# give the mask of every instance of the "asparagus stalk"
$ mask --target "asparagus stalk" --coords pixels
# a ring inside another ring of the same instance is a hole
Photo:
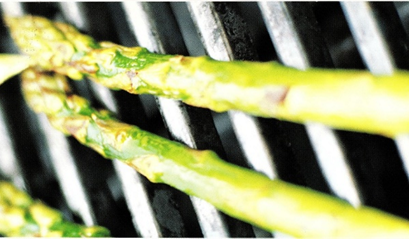
[[[20,190],[10,183],[5,181],[0,181],[0,232],[3,236],[20,237],[97,237],[108,237],[110,234],[107,229],[99,226],[94,226],[88,227],[81,225],[72,223],[64,220],[60,212],[47,206],[43,203],[37,200],[33,200],[28,194]]]
[[[223,161],[214,152],[207,150],[202,151],[191,149],[179,143],[168,140],[142,130],[135,126],[122,123],[115,119],[106,111],[93,109],[85,99],[72,93],[64,76],[46,74],[30,69],[22,73],[22,87],[27,102],[37,112],[45,113],[54,127],[66,134],[74,136],[81,143],[95,150],[106,158],[117,159],[132,167],[155,183],[165,183],[186,193],[206,200],[222,211],[232,216],[271,231],[281,231],[295,236],[308,237],[400,237],[409,236],[409,222],[403,219],[372,208],[364,207],[355,208],[344,201],[309,189],[284,182],[277,179],[273,180],[259,173]]]
[[[17,75],[18,74],[25,69],[29,67],[29,57],[21,55],[7,54],[0,54],[0,85],[13,76]]]
[[[141,47],[126,47],[107,42],[96,43],[93,39],[80,33],[71,26],[61,23],[54,23],[44,18],[31,16],[5,19],[16,42],[22,51],[35,58],[35,62],[43,68],[67,75],[74,79],[81,79],[84,75],[101,84],[113,89],[121,89],[136,94],[146,93],[180,100],[193,106],[204,107],[220,112],[230,110],[238,110],[262,117],[271,117],[301,123],[312,121],[324,123],[335,128],[379,134],[390,137],[409,132],[409,74],[405,71],[397,71],[391,76],[375,76],[366,71],[317,69],[299,70],[283,66],[276,62],[263,63],[238,61],[228,62],[215,61],[207,57],[188,57],[177,55],[164,55],[152,53]]]

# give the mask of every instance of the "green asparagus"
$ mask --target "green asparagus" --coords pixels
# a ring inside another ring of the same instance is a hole
[[[16,44],[20,47],[21,51],[31,56],[35,65],[67,75],[74,79],[80,79],[85,76],[112,89],[120,89],[137,94],[147,93],[180,100],[190,105],[209,108],[215,111],[238,110],[262,117],[271,117],[301,123],[313,121],[323,123],[335,128],[380,134],[385,136],[392,137],[409,132],[409,74],[405,71],[397,71],[391,76],[375,76],[367,71],[318,69],[299,70],[283,66],[276,62],[263,63],[239,61],[227,62],[215,61],[208,57],[189,57],[177,55],[164,55],[152,53],[141,47],[126,47],[107,42],[98,43],[90,37],[80,33],[74,27],[61,23],[54,23],[44,18],[32,16],[25,16],[20,18],[7,17],[6,20]]]
[[[25,69],[29,67],[29,57],[21,55],[5,54],[0,54],[0,85],[6,81],[8,79],[13,76],[18,74]]]
[[[277,179],[272,180],[262,174],[223,161],[214,152],[207,150],[194,150],[179,143],[162,138],[131,125],[119,122],[108,111],[93,109],[87,100],[72,93],[65,77],[58,74],[53,75],[29,69],[22,73],[22,88],[27,102],[37,113],[45,113],[53,126],[67,135],[72,135],[81,143],[93,149],[105,157],[111,159],[115,158],[132,167],[155,183],[165,183],[186,193],[206,200],[222,211],[232,216],[271,231],[281,231],[295,236],[308,237],[402,237],[409,236],[409,222],[403,219],[369,207],[354,208],[344,201],[300,186],[293,185]]]
[[[110,235],[109,231],[104,227],[96,226],[87,227],[82,225],[72,223],[63,219],[62,214],[56,210],[49,207],[40,201],[34,200],[26,193],[18,189],[10,183],[5,181],[0,181],[0,234],[4,236],[13,237],[87,237],[109,237]]]

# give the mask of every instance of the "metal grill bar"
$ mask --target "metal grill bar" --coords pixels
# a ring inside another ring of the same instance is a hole
[[[96,224],[95,216],[91,210],[89,199],[81,182],[78,170],[73,158],[73,156],[69,150],[68,143],[66,137],[54,129],[49,123],[45,115],[39,115],[38,118],[40,125],[45,137],[45,144],[49,150],[51,160],[65,197],[69,206],[72,210],[80,215],[86,225],[92,225]]]
[[[169,53],[174,50],[169,47],[165,39],[165,32],[161,32],[156,24],[155,17],[152,13],[153,9],[148,9],[151,7],[149,3],[129,2],[124,2],[123,7],[139,44],[146,47],[151,51],[161,53]],[[193,134],[192,127],[196,122],[191,122],[193,121],[189,115],[190,108],[177,101],[160,97],[156,98],[163,117],[167,125],[172,137],[194,148],[198,148],[199,138]],[[202,200],[194,197],[190,197],[199,220],[203,235],[206,237],[227,237],[229,234],[227,227],[218,211],[214,207]],[[211,121],[209,112],[202,111],[200,118],[207,124]],[[214,131],[208,131],[207,134],[217,134],[213,126]],[[168,18],[167,24],[171,25],[176,24],[168,21],[174,20]],[[219,137],[215,135],[210,135],[211,138],[216,139]],[[179,30],[173,29],[174,33]],[[184,46],[179,47],[184,49]],[[207,117],[207,122],[204,121]],[[200,112],[196,111],[196,114]]]
[[[139,232],[142,237],[161,237],[162,235],[160,229],[153,213],[153,210],[149,201],[148,194],[141,180],[141,176],[135,171],[117,160],[114,160],[114,167],[117,174],[121,181],[122,189],[124,193],[130,212],[132,216],[135,229]],[[66,18],[79,28],[88,31],[90,31],[87,17],[83,3],[75,2],[64,2],[60,6]],[[118,103],[110,90],[91,81],[91,86],[96,96],[104,106],[112,112],[119,114]]]
[[[73,160],[73,156],[69,150],[67,139],[62,135],[55,131],[44,117],[38,114],[37,119],[39,126],[42,130],[44,134],[42,139],[38,134],[39,140],[42,140],[47,147],[48,153],[52,165],[56,173],[56,175],[59,181],[66,200],[69,206],[73,212],[78,213],[86,225],[92,225],[96,224],[95,217],[91,209],[91,205],[88,196],[85,191],[80,180],[78,169]],[[24,12],[22,6],[12,2],[3,2],[2,5],[3,14],[9,14],[22,15]]]
[[[2,145],[0,152],[0,168],[1,174],[8,179],[11,179],[14,184],[21,188],[25,188],[25,184],[22,175],[21,168],[14,152],[12,143],[11,138],[12,138],[7,128],[7,124],[3,114],[4,110],[0,102],[0,145]]]
[[[2,12],[5,13],[9,14],[11,16],[20,16],[24,14],[24,10],[23,9],[22,4],[16,1],[17,2],[14,2],[2,3],[1,8],[2,6]]]
[[[376,74],[392,74],[394,67],[394,61],[390,53],[386,43],[378,26],[371,9],[369,3],[359,2],[355,2],[353,3],[341,3],[356,43],[365,62],[370,71]]]
[[[408,59],[407,43],[407,38],[395,8],[392,4],[388,3],[383,4],[358,2],[352,3],[341,2],[341,6],[353,38],[364,63],[373,74],[391,74],[394,67],[399,67],[404,69],[408,69],[407,59]],[[382,161],[369,154],[360,157],[365,160],[384,168],[382,174],[378,174],[371,178],[372,183],[384,189],[377,193],[377,199],[372,198],[367,185],[361,186],[361,190],[365,190],[366,197],[365,204],[373,205],[403,216],[407,216],[408,210],[405,204],[401,204],[398,208],[393,206],[396,202],[407,199],[407,182],[402,181],[404,174],[400,160],[407,161],[405,154],[401,151],[407,147],[407,145],[403,146],[405,136],[398,137],[393,144],[392,140],[386,140],[382,138],[371,135],[362,135],[355,137],[364,140],[367,145],[378,145],[385,148],[377,153],[384,155]],[[387,177],[382,176],[386,173],[393,173]],[[372,147],[364,146],[373,151]],[[350,150],[350,146],[345,147]],[[351,164],[356,163],[351,160]],[[395,150],[398,145],[398,151]],[[357,170],[356,165],[354,170]]]
[[[396,62],[400,60],[394,57],[391,52],[392,47],[391,42],[385,37],[385,33],[381,32],[380,24],[384,24],[386,23],[378,22],[374,15],[375,14],[373,8],[369,3],[359,2],[352,2],[348,3],[341,3],[349,24],[352,30],[353,36],[363,59],[369,70],[374,74],[392,74],[397,65]],[[409,178],[409,135],[399,135],[395,141],[401,156],[406,172]],[[399,39],[405,44],[400,46],[402,52],[405,52],[408,43],[407,39]],[[408,63],[400,67],[408,68]],[[397,12],[394,16],[390,16],[393,17],[398,18]],[[399,30],[402,32],[405,30],[401,27]],[[397,22],[400,22],[399,19],[393,19]]]
[[[162,237],[158,223],[155,218],[154,213],[149,200],[146,190],[143,185],[141,179],[141,175],[137,174],[134,169],[131,168],[116,160],[114,163],[115,168],[119,177],[120,177],[123,190],[124,191],[128,206],[133,218],[133,222],[136,230],[139,232],[142,237],[153,238],[158,237]]]
[[[254,168],[267,175],[272,178],[276,177],[276,170],[272,164],[272,159],[273,157],[269,151],[267,145],[259,127],[256,119],[241,112],[231,111],[229,114],[231,120],[236,134],[245,154],[247,158]],[[195,1],[196,2],[189,2],[188,6],[203,42],[204,45],[209,55],[213,58],[219,60],[226,61],[234,59],[234,55],[222,24],[212,3]]]
[[[17,159],[16,152],[15,154],[13,144],[11,140],[12,138],[7,126],[7,123],[3,112],[6,112],[4,108],[0,102],[0,145],[2,145],[2,149],[0,153],[0,170],[2,175],[8,179],[9,179],[18,186],[25,189],[26,185],[23,178],[21,166]],[[2,11],[7,12],[11,15],[21,15],[22,11],[21,4],[12,2],[14,3],[1,4]]]
[[[276,168],[272,165],[273,157],[269,150],[265,139],[262,135],[260,127],[257,119],[238,111],[230,111],[229,114],[235,132],[242,148],[249,162],[254,169],[265,174],[271,178],[277,178]],[[202,41],[209,55],[214,59],[226,61],[235,59],[232,49],[222,23],[216,11],[215,7],[212,3],[204,2],[189,2],[189,9],[202,38]]]
[[[259,5],[261,9],[269,31],[280,58],[283,63],[289,66],[301,69],[305,69],[312,66],[320,66],[329,65],[328,53],[320,53],[326,50],[323,39],[318,38],[321,36],[313,24],[315,21],[312,11],[307,4],[300,6],[293,3],[271,2],[261,2]],[[306,129],[310,139],[321,168],[333,192],[338,196],[346,199],[355,206],[361,205],[361,200],[357,189],[338,139],[332,130],[324,125],[310,122],[306,124]],[[300,37],[303,35],[308,36],[308,42]],[[308,49],[308,43],[315,46]],[[310,25],[307,27],[297,27],[295,26]]]
[[[304,138],[306,135],[298,125],[272,120],[259,119],[248,116],[240,112],[229,112],[230,117],[237,137],[246,156],[253,168],[262,161],[265,166],[262,170],[269,176],[278,174],[287,180],[303,184],[304,183],[320,190],[327,191],[326,186],[311,177],[304,177],[295,173],[293,178],[286,178],[286,176],[294,174],[287,171],[293,169],[294,164],[302,163],[309,164],[308,170],[301,168],[303,174],[316,176],[321,173],[316,169],[307,144]],[[207,50],[212,57],[221,60],[226,60],[232,57],[239,59],[255,60],[257,57],[252,48],[251,41],[246,40],[252,37],[247,35],[233,34],[241,31],[246,33],[245,26],[230,26],[226,33],[220,33],[217,23],[219,16],[214,13],[209,13],[212,9],[207,10],[203,7],[198,6],[195,11],[192,6],[199,3],[191,3],[191,11],[194,12],[198,28],[202,37]],[[229,22],[234,15],[224,8],[222,3],[219,7],[224,12],[225,20]],[[233,52],[229,49],[238,49],[245,44],[248,50],[244,52]],[[307,149],[306,151],[295,151],[287,145],[292,144],[296,147]],[[223,51],[223,44],[227,44],[229,40],[237,45],[225,47]],[[266,141],[266,130],[269,131],[269,142]],[[232,22],[241,22],[240,18]],[[280,156],[274,158],[272,153]],[[255,130],[246,130],[246,128],[251,128]],[[214,15],[214,20],[209,20]],[[240,120],[246,117],[246,121]],[[200,3],[205,6],[207,3]],[[271,165],[274,161],[275,166]],[[226,28],[227,25],[221,26]],[[219,38],[219,42],[215,41]],[[228,56],[229,58],[221,58]],[[225,38],[231,38],[231,40]]]

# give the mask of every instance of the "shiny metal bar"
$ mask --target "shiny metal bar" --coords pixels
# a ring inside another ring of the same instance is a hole
[[[396,62],[391,52],[386,39],[379,26],[370,3],[366,2],[341,2],[341,5],[352,33],[354,39],[358,49],[364,62],[373,74],[393,74],[394,69],[397,67]],[[407,175],[409,178],[409,135],[405,134],[396,137],[395,142],[401,157]]]
[[[73,157],[68,147],[68,142],[64,135],[54,130],[43,115],[38,115],[36,116],[44,134],[44,140],[47,145],[47,150],[49,151],[51,163],[55,171],[59,182],[68,205],[73,211],[79,215],[86,225],[91,225],[95,224],[95,217],[91,209],[90,203],[89,199],[85,193],[85,190],[80,179],[78,170],[75,165]],[[8,10],[13,14],[18,16],[24,14],[22,3],[17,4],[13,2],[2,2],[2,10],[5,15],[9,14]]]
[[[13,148],[12,138],[10,133],[8,129],[4,114],[5,110],[0,102],[0,143],[1,147],[0,154],[0,170],[1,174],[11,181],[17,186],[22,189],[25,189],[26,187],[23,177],[22,170],[17,158],[16,154]],[[7,12],[9,15],[16,16],[23,14],[23,10],[21,4],[14,2],[10,2],[8,3],[1,3],[1,7],[3,12]]]
[[[55,130],[50,124],[46,116],[41,114],[37,116],[41,128],[45,138],[47,149],[49,150],[51,162],[66,201],[71,210],[79,215],[86,225],[95,225],[96,223],[95,216],[91,208],[90,200],[80,179],[79,172],[69,148],[68,142],[65,136],[61,133]]]
[[[61,2],[59,3],[61,12],[62,12],[64,16],[72,22],[77,28],[82,29],[88,29],[88,26],[86,20],[83,16],[84,16],[83,11],[84,13],[83,4],[80,3],[75,1],[67,1],[65,2]]]
[[[131,213],[133,222],[135,227],[143,238],[155,238],[162,237],[158,224],[154,216],[154,213],[149,200],[146,190],[143,185],[141,181],[141,176],[137,174],[135,170],[119,161],[120,160],[114,160],[114,167],[120,179],[125,196],[127,204]]]
[[[357,206],[362,203],[360,197],[357,187],[341,147],[338,139],[332,130],[328,127],[318,123],[308,122],[305,126],[314,151],[317,157],[318,162],[332,191],[339,197],[346,199],[353,205]],[[307,54],[314,54],[306,50],[295,27],[296,21],[289,12],[285,2],[260,2],[259,6],[262,12],[268,30],[280,59],[286,65],[301,69],[305,69],[312,66]]]
[[[15,1],[7,1],[1,3],[2,12],[5,14],[12,16],[20,16],[24,14],[24,10],[22,5],[21,2]]]
[[[2,175],[5,175],[6,179],[10,179],[14,184],[20,188],[25,188],[24,180],[22,174],[22,170],[18,161],[16,155],[14,151],[12,142],[11,140],[12,138],[8,129],[6,121],[3,113],[4,111],[2,104],[0,102],[0,143],[1,147],[0,154],[0,171]]]
[[[114,160],[113,164],[116,172],[120,180],[123,192],[132,217],[134,227],[139,232],[141,236],[149,238],[162,237],[158,224],[155,217],[145,188],[138,173],[133,169],[117,160]],[[77,2],[61,2],[60,6],[65,17],[77,27],[84,30],[88,30],[88,20],[84,11],[84,7],[83,3]],[[94,82],[90,81],[90,85],[95,95],[105,108],[115,113],[118,113],[117,101],[109,89]]]
[[[142,176],[133,169],[118,160],[114,160],[113,164],[116,172],[121,182],[122,189],[124,193],[127,204],[130,211],[135,229],[139,232],[142,237],[152,238],[163,237],[153,211],[146,189],[141,180]],[[91,86],[95,94],[108,110],[115,113],[118,112],[117,103],[111,92],[106,87],[93,83]]]
[[[147,192],[141,180],[142,176],[133,169],[118,160],[114,160],[113,164],[116,172],[121,182],[122,189],[124,193],[127,204],[130,211],[135,229],[139,232],[142,237],[153,238],[162,237],[162,235],[149,200]],[[93,88],[95,94],[108,110],[115,113],[118,113],[117,102],[109,89],[100,85],[94,83],[90,86]]]
[[[395,66],[393,58],[391,55],[387,45],[378,26],[370,6],[368,2],[360,2],[341,2],[341,5],[352,33],[353,37],[364,62],[370,71],[375,74],[392,74]]]
[[[273,164],[273,157],[268,149],[267,144],[262,134],[257,119],[240,111],[229,111],[228,113],[234,129],[235,133],[247,159],[254,169],[265,174],[271,178],[276,178],[277,176],[276,170]],[[217,60],[228,61],[234,59],[233,53],[221,22],[212,3],[195,1],[187,4],[192,17],[200,33],[201,39],[210,57],[211,57]],[[277,235],[286,236],[278,233]]]
[[[152,16],[148,14],[147,5],[146,3],[126,1],[122,3],[123,8],[126,14],[129,23],[139,44],[151,51],[161,53],[166,53],[163,41],[160,37],[160,32],[153,23]],[[196,140],[191,132],[190,121],[188,114],[179,101],[158,97],[157,100],[160,110],[170,132],[175,139],[183,142],[189,146],[195,148],[197,147]],[[229,235],[227,228],[223,221],[219,212],[211,205],[203,200],[194,197],[190,197],[194,208],[196,212],[202,232],[205,237],[228,237]]]
[[[276,170],[273,165],[273,156],[269,151],[265,140],[261,133],[261,130],[259,124],[255,118],[241,112],[235,111],[230,111],[229,116],[232,122],[234,130],[247,159],[255,169],[267,175],[271,178],[277,177]],[[202,38],[203,43],[210,57],[218,60],[225,61],[232,60],[234,57],[225,32],[221,22],[216,13],[212,3],[195,1],[188,3],[189,9]]]

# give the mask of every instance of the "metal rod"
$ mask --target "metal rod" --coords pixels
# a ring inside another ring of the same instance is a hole
[[[362,204],[359,193],[344,154],[342,150],[338,139],[332,130],[328,127],[318,123],[309,122],[305,125],[309,138],[311,142],[319,164],[333,192],[339,197],[346,199],[353,205],[357,206]],[[298,32],[295,26],[302,24],[290,14],[290,10],[286,5],[292,3],[274,2],[260,2],[259,5],[269,32],[280,59],[286,65],[301,69],[305,69],[312,66],[308,54],[313,54],[316,52],[308,52],[303,42],[300,38],[300,32]],[[309,37],[315,38],[319,37],[317,34],[313,35],[309,33]],[[313,21],[312,18],[307,20]]]
[[[26,185],[23,178],[21,166],[20,166],[16,157],[16,153],[14,152],[10,132],[8,131],[7,124],[3,112],[5,112],[3,107],[0,103],[0,145],[2,145],[2,150],[0,150],[0,171],[6,178],[11,179],[13,183],[20,188],[24,189]],[[6,3],[1,3],[2,13],[7,13],[12,16],[18,16],[23,14],[22,5],[16,2],[10,2]]]
[[[393,74],[393,72],[396,67],[396,61],[391,53],[391,49],[383,33],[380,29],[379,23],[374,15],[373,9],[369,2],[341,2],[341,5],[352,33],[354,39],[362,58],[369,69],[374,74]],[[407,175],[409,178],[409,135],[400,135],[396,137],[395,142],[401,157]]]
[[[130,211],[135,229],[139,232],[142,237],[162,237],[161,233],[150,203],[146,189],[143,184],[138,173],[117,160],[114,160],[114,168],[121,182],[121,184],[128,207]],[[84,11],[84,7],[83,3],[77,2],[66,2],[64,3],[60,3],[60,8],[63,9],[64,16],[77,27],[84,30],[90,30],[87,17]],[[110,111],[118,114],[118,103],[111,91],[107,88],[90,81],[90,85],[95,95],[102,104]],[[81,18],[80,22],[77,18]]]
[[[149,15],[147,8],[149,7],[146,3],[134,2],[122,2],[125,13],[139,44],[151,51],[161,53],[166,53],[163,40],[160,36],[160,32],[154,24],[153,16]],[[173,100],[160,97],[157,97],[157,101],[161,112],[170,132],[175,139],[185,143],[190,147],[197,148],[196,140],[191,130],[191,121],[185,107],[178,101]],[[227,228],[223,221],[219,212],[210,204],[200,199],[194,197],[190,197],[194,208],[198,217],[202,231],[205,237],[228,237],[229,235]]]
[[[261,130],[256,119],[253,117],[237,111],[231,111],[229,114],[234,129],[238,139],[248,160],[252,165],[256,169],[272,178],[278,177],[277,176],[276,170],[272,164],[273,160],[273,156],[269,151],[265,140],[261,133]],[[204,45],[210,57],[218,60],[226,61],[234,59],[233,54],[225,32],[221,22],[216,13],[212,3],[195,1],[193,2],[189,2],[189,10],[191,11],[192,17],[200,33]]]
[[[78,170],[74,163],[72,155],[68,148],[68,143],[66,138],[60,133],[56,133],[45,118],[45,116],[37,115],[37,119],[44,134],[44,140],[47,145],[47,150],[49,151],[50,159],[55,171],[59,182],[68,205],[71,209],[71,210],[79,215],[86,225],[92,225],[96,223],[94,214],[92,213],[89,199],[85,193],[85,190],[80,179]],[[12,2],[2,2],[2,10],[5,15],[9,14],[8,10],[11,10],[10,14],[16,14],[20,15],[24,14],[22,3],[16,4]]]
[[[87,195],[84,187],[80,179],[79,172],[69,148],[67,140],[65,136],[53,128],[48,121],[45,115],[38,115],[38,120],[46,141],[46,147],[49,151],[51,162],[58,180],[62,189],[63,194],[65,197],[68,205],[73,212],[78,213],[86,225],[96,225],[95,215],[92,211],[90,201]]]
[[[15,153],[13,148],[13,144],[11,140],[12,138],[8,129],[3,112],[5,112],[3,107],[0,102],[0,143],[1,147],[0,154],[0,168],[1,174],[5,176],[6,178],[11,180],[14,184],[20,188],[25,189],[25,184],[22,173],[22,170]]]
[[[246,157],[254,169],[263,173],[272,178],[277,178],[277,173],[273,163],[273,157],[268,148],[256,118],[253,117],[238,111],[230,111],[228,113],[235,132]],[[232,50],[221,22],[212,3],[195,1],[196,2],[189,2],[188,5],[191,14],[200,34],[202,42],[210,57],[215,59],[224,61],[233,60],[234,58]]]

